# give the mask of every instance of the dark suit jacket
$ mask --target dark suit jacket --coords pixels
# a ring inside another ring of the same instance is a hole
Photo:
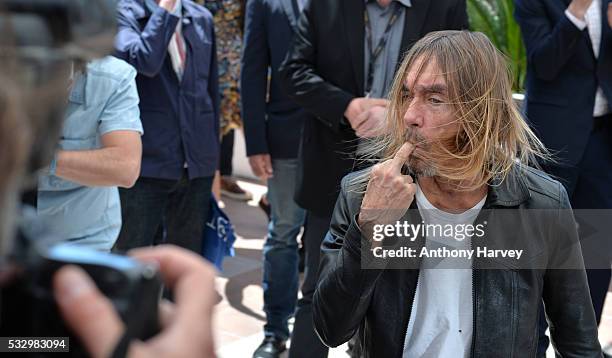
[[[241,99],[247,154],[249,156],[257,154],[268,153],[274,158],[296,158],[304,113],[299,106],[282,92],[279,86],[278,69],[286,55],[297,24],[298,7],[295,0],[248,0],[246,9],[245,30],[241,63]],[[271,70],[270,82],[268,83],[269,70]]]
[[[309,112],[305,120],[300,157],[301,173],[295,200],[303,207],[321,216],[330,216],[339,191],[341,178],[353,169],[357,137],[342,116],[352,98],[364,96],[364,41],[365,31],[364,16],[365,2],[361,0],[312,0],[306,6],[300,19],[292,47],[281,69],[282,84],[287,93]],[[439,30],[468,28],[465,0],[412,0],[412,6],[405,11],[405,24],[401,46],[400,57],[419,39],[429,32]]]
[[[564,12],[571,0],[516,0],[515,17],[521,28],[527,51],[528,60],[526,113],[529,120],[546,146],[557,154],[562,165],[571,166],[578,164],[586,147],[593,124],[594,99],[597,86],[601,86],[610,105],[612,105],[612,33],[606,17],[609,0],[602,0],[602,31],[601,45],[598,60],[594,56],[591,42],[587,30],[581,31],[565,16]],[[570,196],[575,183],[565,182]]]
[[[118,30],[115,55],[134,66],[138,72],[136,80],[140,99],[141,118],[144,129],[141,176],[176,180],[181,177],[187,162],[189,178],[213,176],[216,169],[219,153],[219,101],[218,74],[212,14],[207,9],[188,0],[183,0],[182,32],[186,43],[186,63],[181,82],[177,77],[168,54],[168,44],[180,19],[159,7],[154,7],[143,0],[121,0],[118,5]]]

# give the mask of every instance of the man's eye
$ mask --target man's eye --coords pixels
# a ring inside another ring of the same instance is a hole
[[[408,101],[412,99],[412,95],[409,91],[405,90],[402,90],[401,95],[401,99],[404,101]]]
[[[430,103],[435,104],[441,104],[444,102],[440,99],[435,97],[430,97],[429,100]]]

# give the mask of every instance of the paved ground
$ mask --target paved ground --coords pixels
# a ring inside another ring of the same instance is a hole
[[[222,298],[216,308],[215,319],[217,350],[218,358],[249,358],[264,337],[262,329],[265,317],[262,308],[263,304],[261,282],[262,273],[261,268],[262,247],[267,228],[267,220],[265,214],[257,206],[258,199],[265,191],[265,187],[258,185],[241,181],[239,185],[255,194],[254,200],[248,203],[240,202],[229,199],[224,199],[225,211],[232,221],[238,236],[235,246],[236,250],[236,256],[232,258],[227,258],[224,264],[224,271],[217,280],[217,289]],[[612,289],[608,296],[607,304],[603,320],[600,329],[600,340],[612,350]],[[329,358],[347,358],[345,346],[330,351]],[[549,356],[554,357],[551,349]]]

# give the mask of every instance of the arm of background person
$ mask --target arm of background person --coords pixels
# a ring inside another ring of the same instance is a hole
[[[55,175],[86,186],[114,186],[131,187],[137,179],[140,173],[142,146],[140,136],[142,132],[138,105],[139,99],[135,81],[136,71],[131,67],[107,101],[100,116],[98,129],[101,139],[102,149],[75,151],[61,150],[56,153],[56,166]]]
[[[292,44],[280,69],[280,84],[285,93],[307,111],[316,115],[318,119],[324,122],[332,131],[338,131],[339,125],[350,102],[355,96],[328,82],[317,73],[316,63],[317,51],[317,41],[323,40],[318,38],[315,23],[318,16],[324,16],[317,7],[322,5],[327,6],[327,1],[312,0],[307,3],[298,23],[298,29],[293,38]],[[336,64],[340,66],[346,66],[350,64]]]
[[[162,7],[158,7],[151,15],[146,25],[141,29],[137,19],[136,11],[136,6],[138,6],[134,0],[121,0],[118,6],[117,12],[118,30],[115,41],[115,46],[116,50],[115,55],[129,63],[136,68],[138,72],[146,76],[153,77],[159,72],[164,62],[168,46],[180,18],[171,14]]]
[[[583,36],[583,32],[564,14],[557,23],[553,23],[548,17],[541,0],[515,0],[515,18],[520,26],[527,53],[527,59],[532,65],[536,76],[543,80],[553,80],[561,71],[563,67],[574,53],[579,39]]]
[[[241,73],[240,78],[242,113],[247,156],[269,153],[266,136],[266,99],[268,83],[268,71],[270,64],[269,46],[267,39],[267,30],[265,22],[265,6],[263,0],[249,0],[246,5],[245,26],[245,32],[243,44],[243,51],[241,61]]]
[[[140,132],[129,130],[127,131],[113,131],[102,136],[102,144],[103,148],[95,150],[73,151],[60,150],[57,154],[57,166],[55,175],[62,178],[87,186],[112,186],[129,187],[133,186],[139,175],[142,149],[141,145]]]

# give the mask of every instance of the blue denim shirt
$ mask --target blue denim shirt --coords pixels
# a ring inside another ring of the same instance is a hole
[[[111,56],[88,63],[86,73],[77,77],[71,89],[64,127],[58,147],[62,150],[89,150],[101,148],[101,135],[118,130],[133,130],[143,133],[138,105],[139,101],[135,80],[136,70],[125,62]],[[121,214],[119,197],[117,187],[89,187],[51,175],[43,175],[39,178],[37,211],[39,219],[43,222],[49,235],[61,241],[68,241],[102,250],[110,250],[119,234],[121,223]]]

